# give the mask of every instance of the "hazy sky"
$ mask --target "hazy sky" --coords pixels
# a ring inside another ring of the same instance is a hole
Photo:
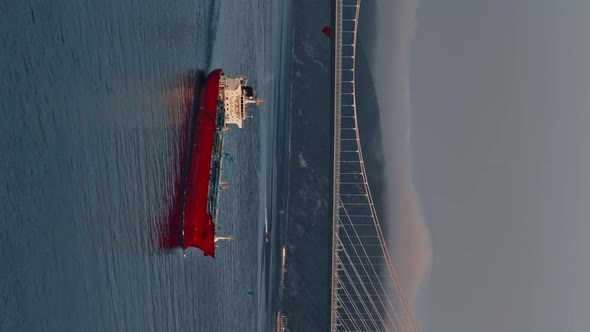
[[[549,331],[590,331],[590,286],[584,281],[590,278],[590,132],[590,1],[532,0],[459,1],[421,0],[416,13],[416,33],[410,45],[404,40],[413,30],[412,1],[396,0],[397,14],[381,0],[377,0],[382,6],[377,22],[380,53],[374,57],[373,70],[379,67],[381,77],[394,77],[389,83],[385,78],[379,82],[380,104],[395,108],[392,113],[412,112],[411,134],[414,178],[426,222],[429,226],[432,240],[433,264],[423,296],[425,310],[421,316],[423,331],[449,332],[464,331]],[[398,19],[400,8],[403,15],[403,23]],[[394,156],[401,149],[398,142]],[[395,156],[391,165],[396,170]]]
[[[412,179],[411,147],[409,143],[411,124],[411,112],[409,82],[409,66],[410,54],[409,43],[414,33],[414,21],[416,2],[411,0],[403,1],[379,0],[363,7],[374,14],[375,18],[365,16],[364,18],[378,23],[376,29],[369,29],[361,35],[366,45],[371,45],[369,52],[369,64],[375,83],[380,110],[381,130],[384,143],[385,183],[385,200],[387,204],[385,216],[381,216],[380,221],[395,225],[389,228],[392,232],[388,236],[389,248],[392,253],[394,264],[406,297],[413,305],[417,289],[430,268],[432,259],[431,240],[420,209],[420,203]],[[370,39],[375,39],[373,43],[367,43]],[[373,5],[377,8],[368,8]]]

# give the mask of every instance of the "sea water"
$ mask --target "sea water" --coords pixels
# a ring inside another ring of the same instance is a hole
[[[38,2],[25,0],[0,6],[1,79],[0,100],[0,316],[0,331],[269,331],[275,294],[275,266],[280,237],[276,213],[283,201],[277,190],[284,165],[284,143],[290,23],[290,3],[267,0],[180,1],[173,3],[147,0],[90,1],[86,2],[56,1]],[[235,241],[221,245],[214,260],[191,248],[185,258],[181,249],[160,251],[151,240],[171,203],[176,155],[182,147],[178,128],[166,110],[165,92],[169,83],[193,68],[207,71],[219,67],[230,75],[247,75],[260,96],[269,100],[247,120],[244,130],[231,130],[226,137],[226,150],[234,159],[229,191],[222,192],[218,234],[235,236]],[[265,215],[269,221],[274,240],[266,244],[263,231]]]

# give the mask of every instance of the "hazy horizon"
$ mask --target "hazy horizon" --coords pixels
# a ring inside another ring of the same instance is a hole
[[[420,327],[426,331],[585,331],[590,323],[583,310],[588,307],[588,288],[583,281],[590,276],[590,269],[583,261],[583,253],[588,251],[587,201],[590,197],[590,184],[587,179],[590,161],[583,152],[589,139],[585,126],[589,121],[587,90],[590,85],[590,71],[586,65],[590,48],[584,37],[590,4],[579,1],[498,1],[494,2],[384,0],[375,2],[373,28],[366,29],[374,39],[368,48],[373,52],[370,65],[377,89],[385,151],[386,201],[393,202],[382,219],[395,225],[389,240],[404,289],[411,297],[421,294],[415,308]]]
[[[581,1],[437,1],[386,0],[376,2],[372,67],[381,111],[383,139],[391,145],[385,155],[386,181],[390,191],[387,200],[394,202],[385,219],[397,224],[390,242],[396,257],[395,266],[404,276],[405,290],[413,296],[420,289],[417,317],[422,331],[585,331],[590,323],[587,314],[589,289],[584,281],[590,277],[590,269],[584,259],[589,231],[587,202],[590,197],[590,161],[585,152],[589,137],[585,128],[590,119],[588,93],[590,70],[586,64],[590,55],[590,47],[586,41],[590,3]],[[425,225],[429,226],[432,243],[432,266],[429,273],[429,246]],[[427,275],[428,283],[419,286]]]
[[[417,2],[413,0],[399,1],[394,2],[385,0],[377,1],[368,8],[365,4],[361,4],[361,11],[368,10],[375,20],[371,22],[358,21],[360,25],[369,24],[374,27],[363,27],[364,34],[360,34],[368,56],[370,70],[375,83],[380,120],[380,128],[383,140],[384,176],[385,187],[383,202],[389,202],[380,221],[393,225],[386,235],[396,270],[406,297],[414,304],[417,291],[430,268],[432,257],[429,231],[422,215],[419,198],[413,183],[411,141],[411,110],[409,84],[410,44],[415,32],[415,15]]]

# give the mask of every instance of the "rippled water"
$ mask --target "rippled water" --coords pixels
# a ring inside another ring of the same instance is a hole
[[[45,2],[24,1],[0,5],[1,78],[0,167],[0,331],[235,331],[268,330],[270,322],[274,280],[274,240],[271,248],[261,240],[265,213],[273,223],[277,208],[277,172],[282,148],[276,145],[279,126],[284,124],[286,77],[290,5],[267,0],[245,1],[183,1],[172,3],[127,0],[86,2],[57,1]],[[242,131],[232,130],[227,137],[227,151],[233,155],[234,167],[230,191],[223,193],[219,233],[233,234],[237,240],[219,248],[215,261],[196,250],[190,250],[184,259],[180,249],[160,251],[152,239],[162,229],[162,218],[170,208],[177,167],[175,156],[182,152],[180,116],[165,98],[175,79],[193,69],[209,70],[221,66],[227,74],[246,74],[261,95],[269,100]]]

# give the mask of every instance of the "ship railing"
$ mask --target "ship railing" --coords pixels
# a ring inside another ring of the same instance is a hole
[[[224,104],[219,100],[216,121],[216,129],[214,137],[213,148],[210,168],[211,170],[208,189],[207,213],[212,216],[215,221],[218,215],[219,193],[220,189],[222,188],[221,171],[223,167],[223,162],[224,156],[230,156],[223,152],[224,142],[224,135],[227,128],[225,122]]]

